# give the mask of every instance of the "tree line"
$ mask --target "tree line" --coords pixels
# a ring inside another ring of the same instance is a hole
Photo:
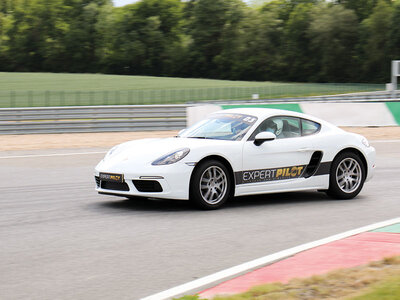
[[[240,0],[144,0],[122,7],[114,7],[111,0],[0,0],[0,71],[64,72],[101,73],[210,78],[238,80],[317,82],[370,82],[381,83],[390,81],[390,60],[400,58],[400,0],[334,0],[329,2],[322,0],[279,0],[267,1],[257,6],[249,5]]]

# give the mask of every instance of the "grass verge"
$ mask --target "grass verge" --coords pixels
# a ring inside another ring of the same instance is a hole
[[[366,265],[348,269],[343,269],[330,272],[325,274],[302,279],[293,279],[288,284],[275,283],[257,286],[244,293],[228,296],[217,296],[212,299],[217,300],[248,300],[252,299],[263,300],[295,300],[299,299],[304,300],[330,299],[363,300],[400,300],[400,256],[396,256]],[[175,300],[193,300],[200,299],[197,295],[181,297]]]
[[[383,90],[385,85],[373,84],[338,84],[304,83],[260,82],[203,79],[142,76],[131,76],[96,74],[31,73],[10,73],[0,72],[0,107],[34,107],[45,106],[102,105],[155,104],[172,104],[213,100],[242,100],[251,99],[254,94],[258,94],[260,99],[321,95],[326,94],[335,94]]]

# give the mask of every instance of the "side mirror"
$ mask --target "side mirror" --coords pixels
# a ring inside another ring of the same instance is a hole
[[[265,142],[267,141],[271,141],[276,139],[276,135],[274,133],[270,132],[259,132],[255,137],[254,143],[256,146],[260,146],[261,145]]]

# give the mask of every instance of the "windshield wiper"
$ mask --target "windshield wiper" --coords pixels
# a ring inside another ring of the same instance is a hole
[[[194,136],[192,137],[186,137],[189,138],[204,139],[208,139],[217,140],[220,138],[212,137],[198,136]]]

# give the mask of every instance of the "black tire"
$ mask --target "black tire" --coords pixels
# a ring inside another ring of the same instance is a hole
[[[194,171],[190,184],[189,195],[190,201],[198,207],[202,209],[210,210],[219,208],[229,199],[231,191],[232,181],[228,168],[222,163],[216,160],[208,160],[199,164]]]
[[[338,199],[351,199],[357,196],[360,192],[363,186],[366,176],[366,170],[363,162],[359,156],[355,153],[346,151],[336,156],[332,164],[330,172],[330,178],[329,189],[327,190],[327,194],[332,197]]]

